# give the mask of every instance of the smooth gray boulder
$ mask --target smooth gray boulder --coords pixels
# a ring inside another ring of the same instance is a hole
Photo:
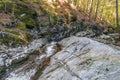
[[[47,66],[45,70],[43,70],[42,74],[39,78],[38,80],[120,80],[120,50],[118,50],[114,48],[99,42],[92,40],[88,38],[83,37],[79,37],[71,36],[73,37],[66,38],[59,42],[63,47],[61,51],[52,56],[51,59],[49,66]]]

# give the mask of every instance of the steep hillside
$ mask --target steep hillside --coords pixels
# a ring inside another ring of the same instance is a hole
[[[58,41],[66,37],[68,37],[77,33],[78,32],[82,31],[86,31],[91,32],[89,33],[93,35],[89,37],[96,37],[104,33],[106,34],[116,32],[117,30],[117,28],[113,26],[113,24],[104,18],[100,17],[98,11],[96,14],[98,14],[98,16],[95,17],[93,12],[86,11],[80,1],[76,0],[77,1],[71,0],[72,1],[64,0],[59,0],[55,1],[49,0],[50,1],[44,0],[39,0],[41,1],[34,0],[28,1],[30,0],[24,1],[20,1],[14,0],[16,1],[10,0],[4,0],[6,1],[1,1],[0,8],[0,32],[1,30],[0,37],[0,44],[4,44],[3,43],[10,46],[18,45],[27,44],[32,40],[37,38],[44,37],[48,38],[49,41]],[[94,4],[93,8],[92,5],[90,8],[90,2],[88,8],[89,9],[92,8],[92,11],[95,7],[95,3],[92,4]],[[86,0],[85,0],[84,5],[87,5]],[[80,3],[81,5],[80,7],[77,3]]]

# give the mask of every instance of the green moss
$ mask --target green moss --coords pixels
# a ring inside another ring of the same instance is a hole
[[[24,30],[25,28],[25,23],[21,22],[18,22],[16,26],[18,28]]]
[[[13,34],[20,35],[20,33],[16,31],[9,29],[4,29],[4,33],[5,32]]]
[[[25,16],[26,17],[22,18],[22,21],[25,23],[27,28],[34,28],[35,27],[37,23],[29,16]]]
[[[0,36],[0,42],[7,45],[11,44],[13,46],[17,45],[20,44],[18,45],[27,44],[29,42],[28,39],[28,37],[31,37],[28,35],[31,35],[27,33],[23,33],[21,32],[16,30],[6,29],[2,31],[5,33],[1,35]]]
[[[17,25],[13,26],[21,29],[25,29],[25,26],[34,27],[37,25],[36,20],[35,20],[37,16],[37,11],[31,7],[32,6],[27,3],[23,2],[19,1],[21,2],[17,1],[19,2],[13,5],[14,4],[11,4],[7,5],[7,11],[14,14],[15,18],[19,19],[17,20],[19,21],[20,19],[21,22],[17,22]]]
[[[4,74],[5,72],[5,67],[1,66],[0,67],[0,75]]]

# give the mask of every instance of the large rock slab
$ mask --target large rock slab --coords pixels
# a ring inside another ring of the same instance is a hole
[[[118,50],[102,43],[92,40],[88,38],[82,37],[77,37],[73,36],[73,37],[66,38],[59,42],[63,47],[63,49],[59,52],[52,56],[51,59],[49,66],[44,70],[43,70],[42,74],[39,78],[39,80],[120,80],[120,58],[120,50]]]

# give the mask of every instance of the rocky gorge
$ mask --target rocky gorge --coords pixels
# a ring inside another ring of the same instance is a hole
[[[79,4],[87,0],[29,0],[1,0],[0,9],[0,80],[120,80],[120,62],[119,57],[120,59],[120,34],[117,27],[113,24],[109,22],[109,20],[115,22],[113,18],[108,19],[109,15],[105,15],[110,12],[109,11],[105,14],[101,13],[105,10],[102,10],[99,14],[99,11],[94,14],[89,11],[86,6],[85,11],[79,6],[78,2],[83,1]],[[95,9],[97,12],[97,5],[95,1],[94,7],[96,5]],[[87,1],[85,4],[90,4]],[[105,17],[99,17],[100,15]],[[89,0],[88,1],[93,1]]]
[[[0,75],[0,79],[3,80],[118,80],[120,79],[119,74],[120,76],[120,71],[119,67],[120,62],[119,60],[120,54],[120,50],[115,48],[99,42],[85,37],[71,36],[72,37],[65,38],[58,42],[57,43],[61,49],[56,51],[55,50],[57,49],[56,42],[47,43],[49,42],[45,39],[39,39],[32,42],[28,46],[16,48],[8,49],[5,47],[1,47],[0,62],[0,68],[1,70]]]

